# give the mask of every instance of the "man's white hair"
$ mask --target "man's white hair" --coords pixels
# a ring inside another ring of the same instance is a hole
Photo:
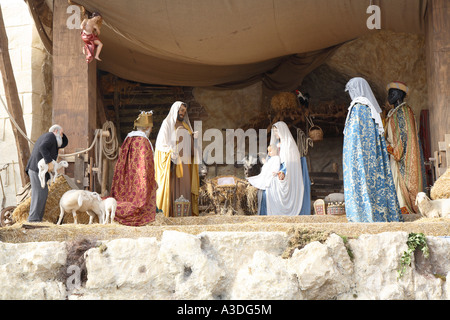
[[[62,129],[62,127],[60,125],[56,124],[54,124],[54,125],[50,127],[49,132],[54,132],[56,129],[59,133]]]

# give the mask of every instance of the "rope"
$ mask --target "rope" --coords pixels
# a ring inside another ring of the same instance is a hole
[[[297,128],[297,144],[300,154],[301,157],[303,157],[307,155],[309,146],[313,147],[313,141],[311,138],[307,138],[305,132],[304,133],[301,129]]]
[[[101,131],[109,131],[110,133],[109,137],[100,136],[100,140],[95,150],[95,157],[97,165],[97,178],[99,183],[102,184],[102,166],[103,168],[102,155],[103,155],[109,160],[113,160],[117,158],[118,154],[118,140],[116,134],[116,130],[114,125],[112,121],[106,121],[103,125]]]
[[[96,129],[95,131],[95,135],[91,145],[90,146],[90,147],[84,150],[79,151],[74,153],[68,154],[60,154],[59,156],[64,158],[67,157],[76,155],[80,154],[85,153],[91,150],[97,141],[97,136],[102,133],[100,129]]]
[[[117,158],[119,149],[115,126],[112,121],[107,121],[103,124],[102,129],[96,129],[94,138],[90,146],[86,149],[76,152],[68,154],[59,154],[60,157],[64,158],[73,156],[85,153],[91,150],[98,141],[99,139],[99,144],[95,151],[98,170],[97,176],[101,184],[102,153],[108,160],[113,160]],[[28,137],[23,131],[14,119],[1,96],[0,97],[1,102],[11,121],[22,136],[28,140],[31,144],[35,145],[35,142],[28,138]],[[109,137],[104,137],[102,134],[103,131],[109,131],[110,133]]]
[[[6,197],[4,189],[3,181],[0,173],[0,182],[1,187],[2,191],[2,196],[1,209],[2,211],[5,207]],[[0,170],[0,172],[1,174],[1,171],[6,170],[9,166],[9,164],[5,164]],[[8,176],[6,171],[6,173],[6,179]]]
[[[26,134],[24,133],[20,127],[16,122],[14,119],[14,118],[10,113],[3,100],[0,95],[0,99],[5,109],[5,110],[9,116],[10,120],[12,121],[14,125],[17,129],[30,143],[34,144],[34,142],[28,138]]]
[[[97,144],[95,151],[95,157],[97,164],[97,176],[99,183],[102,183],[102,155],[104,155],[108,160],[112,160],[116,159],[118,155],[119,145],[116,133],[116,129],[112,121],[107,121],[103,124],[102,129],[96,129],[94,138],[90,146],[86,149],[76,152],[68,154],[59,154],[60,157],[64,158],[74,156],[80,154],[86,153],[89,151]],[[4,101],[0,95],[1,102],[11,121],[17,129],[22,136],[28,140],[33,145],[36,143],[30,139],[20,127],[14,119],[14,118],[10,113]],[[6,199],[3,186],[3,182],[0,175],[0,183],[3,195],[3,200],[1,204],[2,208],[4,207],[4,203]],[[102,135],[102,131],[109,131],[109,138]],[[4,168],[0,170],[1,172]]]
[[[110,139],[107,141],[105,141],[105,147],[102,149],[108,159],[113,160],[117,157],[118,142],[114,125],[111,121],[106,121],[103,126],[103,130],[110,130]],[[23,131],[14,119],[14,118],[9,111],[4,101],[0,95],[0,99],[5,110],[16,128],[23,137],[27,139],[33,145],[36,143],[30,139]],[[63,157],[67,157],[85,153],[91,150],[97,141],[98,134],[101,134],[102,129],[95,129],[95,136],[92,143],[88,148],[74,153],[68,154],[60,154],[59,156]],[[104,140],[106,138],[102,137]]]
[[[107,137],[103,137],[102,135],[102,146],[103,146],[102,150],[107,159],[112,160],[116,159],[118,155],[117,152],[119,148],[118,145],[118,140],[116,134],[116,130],[114,125],[112,121],[106,121],[103,125],[102,130],[105,131],[109,131],[110,133],[109,138]]]

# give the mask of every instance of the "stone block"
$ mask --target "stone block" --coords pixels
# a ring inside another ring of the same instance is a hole
[[[64,299],[66,293],[64,284],[57,280],[60,270],[64,265],[67,258],[65,244],[60,242],[33,242],[21,244],[0,243],[0,296],[1,300],[16,299]]]

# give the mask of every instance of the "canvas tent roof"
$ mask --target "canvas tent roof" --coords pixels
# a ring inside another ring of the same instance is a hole
[[[78,0],[73,2],[82,5],[90,12],[99,11],[104,19],[100,38],[104,45],[98,67],[125,79],[146,83],[169,85],[241,87],[260,80],[268,87],[275,90],[291,90],[301,83],[302,78],[319,65],[341,44],[371,32],[367,27],[366,23],[371,14],[366,12],[369,4],[378,5],[381,10],[381,28],[399,32],[423,33],[426,0],[237,0],[151,0]]]

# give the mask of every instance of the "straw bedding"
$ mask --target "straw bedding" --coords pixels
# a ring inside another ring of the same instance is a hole
[[[86,213],[79,213],[78,218],[79,224],[73,224],[72,214],[66,214],[63,224],[59,226],[55,224],[59,216],[59,200],[64,193],[71,188],[66,178],[60,177],[49,189],[49,195],[43,223],[27,223],[30,199],[26,200],[13,211],[14,225],[0,228],[0,241],[15,243],[50,241],[60,241],[69,242],[81,239],[87,239],[91,241],[125,238],[154,237],[160,239],[164,231],[172,230],[196,235],[204,231],[217,232],[272,232],[279,231],[288,233],[292,236],[291,249],[303,245],[308,241],[321,240],[330,233],[334,233],[348,237],[357,237],[362,234],[371,234],[400,231],[421,233],[432,236],[450,236],[450,218],[429,219],[418,215],[403,215],[405,222],[391,223],[349,223],[344,215],[337,216],[327,215],[293,216],[259,216],[255,215],[257,207],[257,190],[251,188],[250,184],[241,183],[235,190],[235,186],[224,186],[232,189],[236,202],[228,201],[228,212],[224,212],[224,198],[210,180],[202,187],[201,194],[207,198],[204,202],[210,201],[213,205],[209,207],[197,217],[166,217],[159,212],[156,216],[155,221],[145,226],[139,227],[126,226],[115,223],[106,225],[95,223],[91,225],[87,225],[89,217]]]
[[[293,217],[285,216],[246,216],[240,215],[230,216],[214,214],[196,217],[167,218],[159,213],[154,222],[146,226],[138,227],[132,227],[115,224],[102,225],[95,223],[91,225],[69,223],[58,226],[49,222],[36,223],[32,225],[25,223],[17,223],[12,226],[0,228],[0,240],[4,242],[17,243],[47,241],[70,241],[81,238],[100,240],[109,240],[123,238],[156,237],[160,239],[164,231],[169,230],[183,232],[196,235],[206,231],[217,232],[225,231],[232,232],[272,232],[279,231],[289,233],[296,229],[307,230],[313,234],[326,233],[333,233],[349,237],[357,237],[362,234],[371,234],[400,231],[422,233],[431,236],[450,236],[450,219],[446,218],[433,219],[429,218],[422,218],[418,215],[405,215],[405,222],[391,223],[348,223],[345,216],[297,216]]]
[[[233,177],[237,184],[218,185],[218,180],[224,176],[219,176],[214,178],[205,180],[199,191],[200,203],[206,207],[206,210],[214,210],[214,212],[220,215],[226,215],[230,216],[235,214],[240,215],[252,215],[257,213],[258,203],[258,199],[257,195],[258,189],[249,184],[247,181],[236,177]]]

